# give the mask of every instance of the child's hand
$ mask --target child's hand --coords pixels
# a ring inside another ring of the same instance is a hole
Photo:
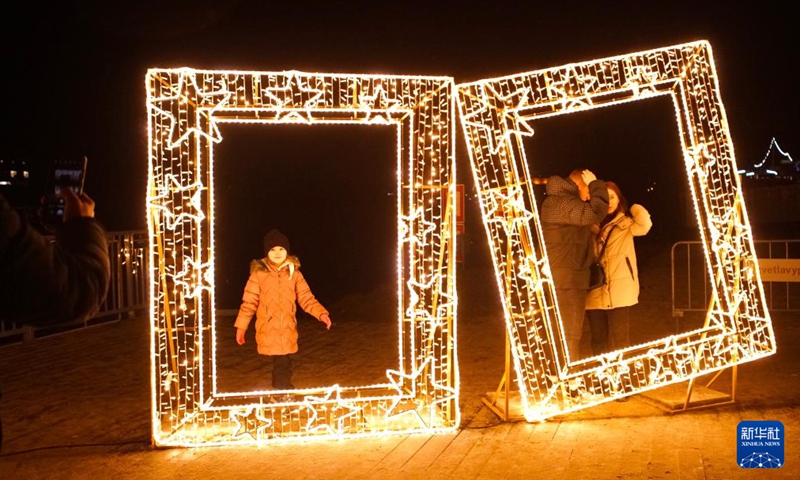
[[[320,321],[325,324],[328,330],[330,330],[332,324],[329,316],[326,312],[320,316]]]
[[[240,328],[236,328],[236,341],[239,345],[243,345],[245,342],[245,330]]]

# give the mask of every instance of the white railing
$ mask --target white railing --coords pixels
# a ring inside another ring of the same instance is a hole
[[[0,322],[0,346],[25,341],[66,331],[133,316],[146,310],[148,301],[149,287],[147,276],[149,271],[147,267],[148,255],[148,240],[146,231],[108,232],[108,245],[111,264],[111,275],[108,294],[98,314],[88,319],[76,322],[51,326],[36,326],[7,322]]]

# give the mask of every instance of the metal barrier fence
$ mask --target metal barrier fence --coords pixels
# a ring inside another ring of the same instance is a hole
[[[701,241],[684,241],[673,244],[671,255],[672,313],[674,317],[682,317],[684,312],[695,311],[708,311],[711,294],[711,287],[709,274],[705,261],[703,247]],[[800,281],[766,281],[762,272],[762,279],[768,309],[774,311],[800,311]],[[758,260],[771,259],[800,260],[800,240],[762,240],[754,242]]]
[[[53,334],[132,316],[146,309],[148,304],[149,287],[147,262],[148,258],[148,239],[146,231],[125,231],[121,232],[109,232],[107,237],[111,267],[111,275],[108,294],[100,310],[95,316],[79,322],[49,326],[34,326],[0,321],[0,346],[29,340]]]
[[[111,280],[107,297],[98,315],[80,322],[49,327],[34,327],[26,325],[0,322],[0,346],[25,340],[30,340],[51,334],[120,319],[147,310],[149,290],[147,260],[148,239],[146,231],[127,231],[108,233],[109,252],[111,261]],[[682,317],[684,312],[697,311],[706,311],[712,294],[701,241],[682,241],[674,244],[671,253],[672,317]],[[775,311],[800,311],[800,282],[775,282],[763,281],[768,309]],[[800,259],[800,240],[764,240],[754,242],[758,259]]]

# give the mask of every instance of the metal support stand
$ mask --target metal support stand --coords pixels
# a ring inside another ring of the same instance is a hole
[[[680,410],[684,411],[694,409],[729,404],[735,402],[735,393],[737,384],[738,366],[736,362],[739,359],[735,358],[731,370],[732,373],[730,395],[708,389],[714,383],[724,370],[719,371],[703,386],[700,386],[706,390],[699,392],[694,392],[695,386],[695,377],[689,380],[685,399],[683,406]],[[707,313],[704,325],[704,329],[708,327],[710,323],[710,317]],[[709,306],[710,313],[716,302],[712,297]],[[692,400],[692,393],[698,393],[699,399]],[[734,357],[737,357],[736,352],[734,349]],[[705,332],[702,337],[705,338]]]
[[[642,395],[645,398],[654,401],[661,406],[672,412],[692,410],[735,403],[735,396],[737,384],[738,366],[736,357],[731,367],[731,385],[729,394],[710,389],[711,385],[715,382],[726,369],[720,370],[704,385],[697,385],[696,378],[691,378],[685,391],[681,390],[680,384],[668,386]],[[707,316],[703,327],[708,327],[711,319]],[[709,313],[714,306],[714,300],[712,299],[709,306]]]
[[[505,354],[505,370],[497,389],[494,393],[488,392],[482,399],[483,403],[502,421],[515,421],[524,419],[521,410],[521,404],[518,391],[511,391],[511,381],[512,375],[511,364],[510,341],[506,333]]]
[[[715,395],[708,395],[708,390],[703,396],[702,392],[695,392],[695,380],[694,378],[689,381],[685,400],[680,410],[683,411],[735,403],[735,396],[737,383],[738,365],[734,364],[731,368],[732,375],[731,382],[730,394],[727,395],[716,391],[712,391]],[[701,388],[708,389],[724,370],[720,370]],[[700,393],[700,398],[692,400],[692,393]]]

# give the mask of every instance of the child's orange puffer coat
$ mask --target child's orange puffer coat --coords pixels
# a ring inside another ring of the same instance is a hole
[[[268,259],[254,260],[250,268],[251,273],[245,288],[241,305],[234,327],[246,330],[253,316],[256,315],[256,338],[259,355],[283,355],[298,352],[298,332],[296,326],[296,307],[298,303],[303,310],[319,320],[320,316],[328,312],[316,299],[299,269],[300,263],[296,256],[289,256],[285,262],[278,267],[271,265]]]

